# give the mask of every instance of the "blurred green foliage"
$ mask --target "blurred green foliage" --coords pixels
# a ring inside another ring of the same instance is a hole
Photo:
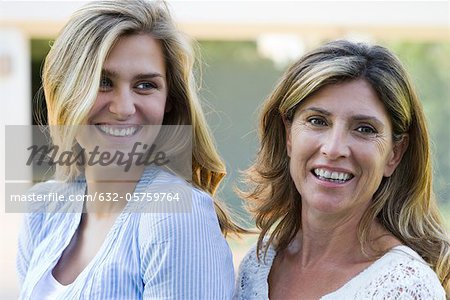
[[[258,54],[255,42],[236,42],[202,41],[199,46],[202,59],[203,79],[202,88],[200,92],[202,100],[206,105],[207,120],[211,127],[219,149],[226,163],[228,173],[221,191],[221,197],[231,206],[246,217],[245,213],[241,209],[241,202],[233,191],[234,187],[240,183],[240,172],[248,167],[254,158],[257,150],[257,119],[260,105],[274,87],[283,70],[276,70],[271,60],[263,58]]]
[[[434,175],[434,190],[439,201],[443,203],[450,203],[450,127],[447,121],[450,121],[450,43],[413,43],[399,42],[386,45],[395,52],[400,58],[409,72],[414,83],[424,108],[428,121],[432,144]]]
[[[270,59],[264,58],[258,53],[256,41],[200,41],[198,49],[200,55],[201,85],[200,94],[206,109],[207,118],[216,139],[218,147],[227,165],[228,175],[225,180],[220,196],[231,206],[239,211],[248,219],[242,209],[242,203],[233,190],[235,186],[242,186],[240,172],[250,165],[256,154],[258,142],[257,135],[259,109],[262,103],[275,86],[285,68],[279,69]],[[447,123],[450,119],[450,42],[428,43],[380,41],[380,43],[397,54],[409,72],[422,102],[427,116],[431,135],[434,167],[434,189],[449,223],[450,223],[450,165],[450,128]],[[49,40],[31,40],[31,55],[33,95],[37,95],[40,85],[40,73],[43,59],[50,48]],[[38,104],[45,111],[45,103],[36,104],[39,97],[35,97],[33,107],[36,112]]]
[[[277,68],[271,60],[261,57],[254,42],[233,42],[201,41],[200,46],[203,64],[203,83],[201,93],[203,99],[208,105],[208,121],[212,128],[219,148],[227,164],[228,174],[221,196],[234,208],[241,209],[241,202],[233,191],[233,187],[242,185],[239,172],[249,166],[257,151],[257,122],[260,105],[274,87],[284,70]],[[410,74],[424,107],[428,122],[431,135],[434,167],[434,189],[443,209],[446,219],[450,220],[450,134],[449,126],[447,122],[450,118],[450,43],[428,43],[394,42],[379,42],[397,54]]]

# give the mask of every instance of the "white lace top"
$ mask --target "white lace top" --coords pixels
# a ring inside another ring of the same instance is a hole
[[[339,289],[320,298],[322,300],[349,299],[413,299],[418,300],[441,299],[445,300],[445,292],[439,281],[437,276],[421,257],[413,250],[406,246],[396,246],[363,271],[349,281]],[[262,260],[263,250],[260,254],[261,260],[256,259],[256,245],[246,255],[240,265],[234,299],[244,300],[257,299],[268,299],[268,276],[276,253],[273,247],[269,246],[265,260]]]

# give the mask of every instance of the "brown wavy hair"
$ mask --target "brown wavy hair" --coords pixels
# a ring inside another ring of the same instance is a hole
[[[289,159],[286,149],[286,135],[283,118],[289,120],[293,115],[300,102],[326,85],[360,79],[366,80],[376,92],[379,99],[383,102],[393,126],[393,142],[399,141],[403,134],[409,134],[409,145],[401,161],[392,176],[383,178],[381,183],[374,195],[370,206],[364,214],[358,225],[358,236],[363,252],[368,243],[368,234],[372,223],[375,219],[403,243],[419,253],[437,274],[444,288],[449,292],[450,286],[450,244],[432,190],[432,167],[429,137],[425,118],[422,107],[406,71],[398,59],[390,51],[383,47],[340,40],[328,43],[308,53],[288,69],[272,93],[263,105],[259,126],[260,147],[255,162],[243,175],[248,188],[239,192],[246,201],[248,209],[255,218],[256,226],[261,230],[257,245],[258,254],[263,248],[263,238],[268,235],[268,242],[274,245],[277,251],[285,249],[301,228],[301,196],[296,189],[289,173]]]

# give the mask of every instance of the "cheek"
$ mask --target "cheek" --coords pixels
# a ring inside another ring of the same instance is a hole
[[[320,141],[321,137],[320,134],[314,133],[307,129],[296,128],[295,131],[293,128],[291,139],[291,157],[300,160],[304,160],[310,157],[319,150],[320,146]]]
[[[158,97],[158,99],[145,99],[148,101],[141,102],[140,108],[142,111],[145,118],[149,120],[155,121],[159,121],[163,119],[166,111],[166,99],[162,97]]]
[[[313,158],[317,150],[316,146],[317,142],[312,138],[306,134],[299,134],[295,136],[294,135],[291,144],[290,167],[291,176],[296,182],[296,178],[305,177],[308,171],[307,164],[308,166],[308,160]]]
[[[100,94],[97,97],[88,114],[88,119],[90,119],[94,116],[98,114],[106,105],[107,101],[105,96]]]
[[[382,179],[384,175],[384,171],[387,159],[387,152],[385,146],[381,143],[377,143],[369,146],[367,145],[360,145],[359,150],[353,152],[355,159],[361,170],[362,174],[366,174],[363,178],[366,180],[367,184],[376,185],[378,186]]]
[[[384,171],[386,167],[392,159],[393,155],[392,143],[386,140],[384,140],[376,143],[376,150],[379,163],[379,169],[381,169],[384,176]]]
[[[387,140],[383,139],[379,139],[375,141],[375,150],[380,157],[387,157],[387,155],[392,146]]]

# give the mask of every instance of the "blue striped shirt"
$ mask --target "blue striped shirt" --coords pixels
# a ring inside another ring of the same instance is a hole
[[[160,191],[162,187],[168,188],[178,186],[188,188],[189,199],[182,206],[165,206],[160,202],[148,211],[142,210],[142,203],[133,204],[129,202],[112,227],[98,253],[67,289],[59,299],[230,299],[233,293],[234,275],[231,252],[220,230],[212,199],[205,193],[190,186],[184,181],[173,175],[159,169],[146,169],[136,188],[135,193],[152,191],[152,187]],[[19,238],[17,268],[22,285],[20,299],[29,299],[34,288],[44,274],[55,266],[80,224],[81,212],[72,212],[62,205],[58,212],[48,213],[35,212],[26,214]],[[67,184],[54,182],[48,182],[37,185],[30,192],[37,194],[55,193],[83,195],[86,187],[84,180]],[[72,203],[72,207],[82,204]]]

